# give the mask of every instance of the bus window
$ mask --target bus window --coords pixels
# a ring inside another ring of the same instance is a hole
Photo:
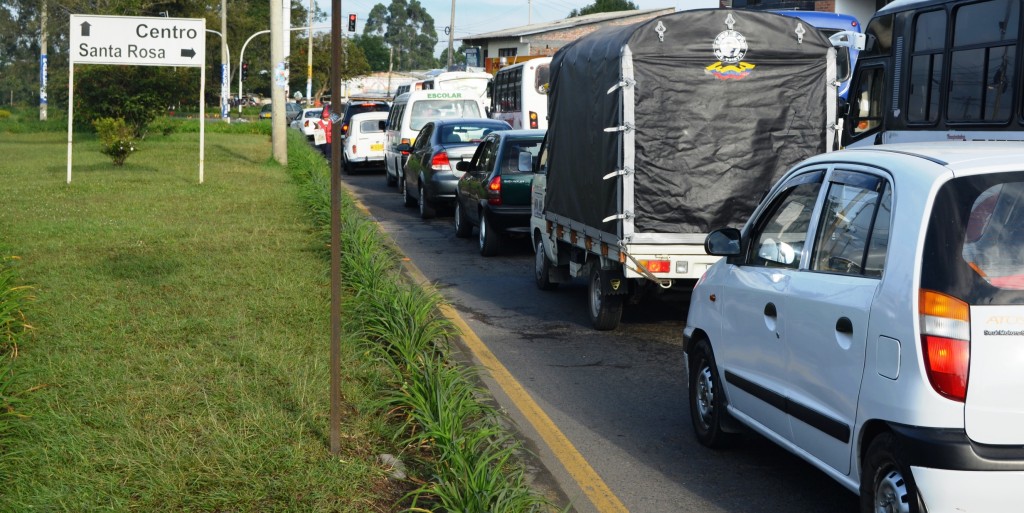
[[[947,104],[947,119],[952,122],[1004,122],[1010,120],[1012,104],[1012,94],[1010,84],[1014,83],[1017,39],[1020,13],[1018,0],[993,0],[989,1],[963,5],[954,11],[954,30],[950,61],[951,76]]]
[[[893,28],[894,15],[890,14],[872,19],[867,26],[865,33],[867,36],[867,42],[865,50],[861,58],[877,57],[890,55],[892,46]]]
[[[883,114],[882,100],[883,96],[884,74],[884,67],[878,66],[874,67],[861,69],[859,78],[856,82],[857,88],[851,96],[851,103],[852,125],[850,129],[855,137],[872,131],[881,125]]]
[[[943,9],[920,13],[914,21],[914,30],[915,34],[910,65],[910,89],[908,93],[908,107],[907,118],[909,122],[920,122],[935,123],[939,117],[940,94],[943,69],[943,54],[945,46],[946,24],[946,13]]]

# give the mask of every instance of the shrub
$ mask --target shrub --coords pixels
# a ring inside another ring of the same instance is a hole
[[[137,149],[135,139],[134,130],[126,125],[124,119],[101,118],[93,121],[93,126],[101,143],[101,153],[110,156],[115,166],[122,166],[129,155]]]
[[[167,136],[178,131],[182,123],[181,121],[172,119],[165,116],[155,118],[148,126],[148,132],[158,133],[164,136]]]
[[[0,110],[0,119],[6,119],[10,117],[11,116],[11,112],[7,110],[1,109]]]

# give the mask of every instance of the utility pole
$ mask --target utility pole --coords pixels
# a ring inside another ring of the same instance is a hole
[[[340,270],[341,252],[341,216],[340,212],[341,202],[340,167],[341,154],[340,131],[339,123],[333,123],[330,149],[331,245],[330,265],[331,285],[330,330],[330,405],[329,434],[331,455],[340,455],[341,397],[340,391],[341,381],[340,371],[341,351],[341,296],[342,282]],[[340,72],[341,46],[343,45],[341,24],[342,0],[332,0],[331,49],[330,87],[333,105],[340,105]]]
[[[285,90],[287,83],[286,64],[283,58],[283,28],[281,20],[282,10],[281,5],[283,0],[270,0],[271,60],[271,74],[272,128],[272,153],[275,160],[282,165],[287,165],[286,123]]]
[[[42,7],[40,21],[40,79],[39,102],[39,121],[47,121],[47,84],[48,72],[47,67],[48,63],[47,48],[47,7],[46,0],[42,0]]]
[[[309,28],[307,37],[308,41],[307,72],[306,95],[308,107],[313,107],[314,103],[314,99],[311,97],[312,91],[312,75],[313,49],[312,26],[313,17],[314,1],[310,0],[309,5],[307,24]]]
[[[221,86],[221,118],[225,121],[230,121],[230,111],[229,98],[230,82],[229,59],[227,41],[227,27],[226,0],[221,0],[221,27],[222,41],[221,64],[221,73],[222,77]]]
[[[450,23],[450,29],[448,46],[448,50],[447,69],[450,69],[453,63],[453,42],[455,30],[455,0],[452,0],[451,8]]]

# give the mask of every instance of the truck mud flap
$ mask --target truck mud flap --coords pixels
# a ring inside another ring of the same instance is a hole
[[[609,270],[601,269],[602,277],[601,281],[602,287],[602,295],[608,296],[619,295],[628,295],[630,290],[629,280],[625,278],[622,271],[617,269]]]

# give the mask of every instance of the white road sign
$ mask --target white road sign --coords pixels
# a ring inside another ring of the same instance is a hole
[[[205,61],[205,19],[78,15],[70,16],[70,55],[72,64],[100,64],[202,67]]]

